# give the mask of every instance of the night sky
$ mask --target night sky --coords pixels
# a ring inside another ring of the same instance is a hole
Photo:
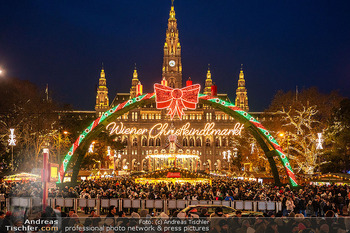
[[[250,111],[261,111],[267,108],[277,90],[292,90],[318,86],[323,93],[338,90],[344,96],[350,97],[350,1],[263,1],[259,0],[229,1],[215,1],[175,0],[174,4],[182,49],[183,82],[190,76],[195,83],[204,84],[208,63],[210,63],[213,81],[217,84],[219,93],[227,93],[233,102],[240,68],[243,63],[250,107]],[[165,34],[171,4],[171,0],[75,1],[39,1],[8,1],[2,0],[0,6],[0,67],[4,70],[3,75],[7,78],[15,77],[32,81],[44,89],[48,82],[51,96],[65,103],[71,103],[76,110],[94,110],[96,94],[95,89],[98,82],[102,61],[105,69],[110,101],[114,98],[116,92],[129,92],[134,65],[136,62],[140,79],[146,92],[153,92],[153,83],[160,82]]]

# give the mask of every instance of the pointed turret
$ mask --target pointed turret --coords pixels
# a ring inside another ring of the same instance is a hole
[[[247,94],[247,90],[245,86],[245,82],[243,68],[243,64],[241,64],[241,68],[239,76],[238,85],[238,89],[237,87],[236,94],[235,105],[245,111],[249,111],[248,100]]]
[[[169,15],[168,23],[168,27],[166,31],[166,40],[164,44],[164,55],[163,60],[162,75],[166,80],[169,86],[175,88],[182,88],[182,75],[181,52],[181,46],[179,40],[179,33],[177,27],[177,21],[175,17],[175,13],[174,6],[172,1],[171,9]]]
[[[137,95],[136,91],[137,91],[136,89],[139,82],[137,70],[136,66],[136,62],[135,65],[135,66],[133,74],[132,82],[130,90],[130,98],[132,98],[136,97],[136,93]]]
[[[205,87],[203,93],[203,94],[210,95],[211,95],[211,87],[213,84],[212,78],[211,77],[210,64],[208,64],[208,69],[206,78],[205,83]]]
[[[102,67],[99,80],[99,85],[97,89],[96,102],[95,108],[97,116],[100,116],[101,114],[109,109],[109,102],[108,93],[108,89],[106,85],[106,81],[104,69],[102,64]]]

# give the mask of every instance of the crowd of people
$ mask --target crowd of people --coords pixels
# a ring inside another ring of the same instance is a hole
[[[343,211],[349,206],[350,192],[350,186],[333,185],[325,186],[307,185],[295,190],[290,188],[288,185],[279,187],[271,184],[263,184],[253,181],[247,181],[236,179],[223,178],[219,177],[212,180],[212,184],[206,183],[199,183],[195,184],[185,183],[150,183],[144,184],[136,183],[133,179],[126,177],[113,178],[83,181],[75,187],[53,188],[49,189],[49,197],[54,198],[84,198],[88,199],[93,198],[107,199],[116,198],[141,199],[160,199],[207,200],[231,200],[278,201],[282,202],[283,215],[287,215],[290,212],[301,213],[305,216],[324,216],[327,211],[331,210],[339,215],[343,215]],[[2,193],[7,197],[38,197],[42,194],[41,183],[26,182],[0,183],[0,193]]]
[[[187,212],[180,211],[176,211],[169,215],[163,212],[153,216],[150,214],[149,210],[144,209],[137,212],[133,212],[127,217],[125,211],[117,211],[116,206],[110,206],[108,213],[105,217],[98,216],[95,210],[90,210],[90,215],[84,218],[79,218],[78,214],[73,210],[69,210],[68,213],[62,212],[60,206],[57,206],[53,209],[48,206],[45,211],[30,217],[24,217],[19,214],[20,210],[16,210],[12,213],[0,211],[0,233],[15,232],[5,226],[23,226],[25,221],[30,218],[34,221],[28,225],[39,230],[34,232],[55,232],[78,233],[86,232],[97,233],[133,232],[146,233],[166,233],[177,232],[200,233],[303,233],[345,233],[350,232],[350,218],[338,218],[332,210],[328,210],[325,214],[325,218],[306,218],[303,214],[299,213],[290,212],[286,217],[282,217],[282,212],[256,217],[243,217],[241,211],[235,211],[235,217],[224,213],[222,207],[216,207],[214,213],[209,214],[207,209],[203,208],[199,214],[196,209],[192,209]],[[17,232],[28,232],[26,231],[14,231]],[[44,228],[46,231],[39,231]]]

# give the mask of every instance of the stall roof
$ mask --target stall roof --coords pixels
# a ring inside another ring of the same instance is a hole
[[[350,183],[350,174],[340,173],[329,173],[325,174],[319,174],[306,179],[305,178],[305,182],[320,182],[339,183]]]

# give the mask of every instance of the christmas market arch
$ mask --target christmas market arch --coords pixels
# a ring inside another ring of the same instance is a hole
[[[248,129],[257,141],[264,152],[271,168],[275,183],[278,185],[280,184],[279,174],[277,168],[274,158],[278,157],[285,169],[290,183],[293,187],[298,186],[294,173],[286,155],[278,143],[263,125],[248,113],[242,110],[231,103],[223,100],[215,96],[206,95],[202,94],[198,94],[199,103],[211,106],[224,112],[234,118]],[[124,102],[110,109],[95,120],[82,132],[71,147],[60,165],[59,175],[59,179],[58,183],[62,183],[66,174],[67,170],[71,163],[75,161],[73,169],[72,181],[76,181],[79,173],[81,163],[88,148],[92,140],[110,123],[116,120],[120,116],[131,110],[144,105],[150,104],[155,102],[156,97],[156,93],[147,93]]]

